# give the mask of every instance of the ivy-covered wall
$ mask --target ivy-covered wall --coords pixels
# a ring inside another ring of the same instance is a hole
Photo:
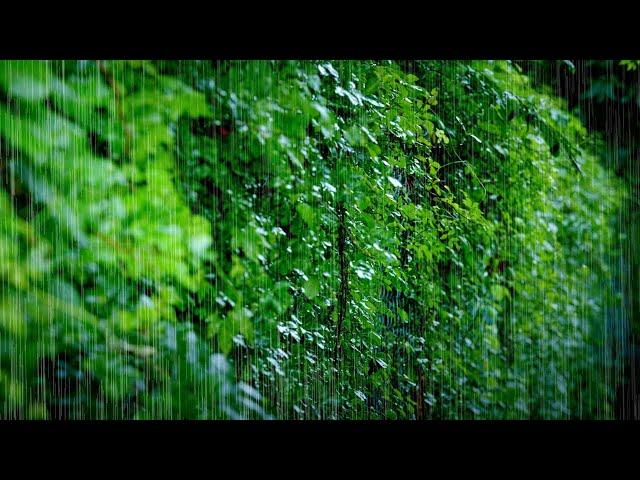
[[[326,61],[166,62],[118,61],[40,62],[0,61],[0,417],[5,418],[198,418],[391,419],[476,418],[610,418],[619,375],[618,357],[626,327],[615,285],[619,240],[612,225],[625,193],[595,160],[597,145],[557,99],[539,93],[511,62],[414,62]]]

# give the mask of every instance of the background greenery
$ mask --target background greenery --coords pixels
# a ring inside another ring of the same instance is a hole
[[[596,151],[605,167],[620,177],[628,192],[622,208],[618,212],[616,222],[621,233],[621,266],[619,280],[623,298],[621,307],[626,310],[631,328],[629,341],[624,354],[624,381],[619,388],[617,399],[617,415],[621,418],[637,418],[638,413],[636,395],[640,365],[639,331],[640,323],[640,298],[637,293],[640,286],[640,260],[637,247],[640,237],[640,191],[638,163],[640,132],[637,127],[640,116],[640,79],[638,71],[639,60],[624,60],[620,61],[575,59],[559,61],[531,61],[519,62],[537,87],[566,99],[567,108],[580,118],[589,131],[603,139],[602,145]]]
[[[0,62],[0,195],[0,415],[4,418],[280,418],[307,419],[612,418],[617,389],[624,381],[622,363],[629,329],[624,300],[620,212],[628,198],[626,187],[597,160],[606,147],[557,97],[524,74],[521,64],[503,61],[338,61],[156,62],[138,61]]]

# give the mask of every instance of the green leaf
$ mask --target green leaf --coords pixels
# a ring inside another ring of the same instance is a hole
[[[305,203],[300,203],[296,206],[296,210],[302,219],[308,226],[313,228],[315,226],[316,220],[315,212],[311,206]]]
[[[0,88],[10,96],[29,101],[41,101],[49,95],[51,88],[49,73],[46,63],[41,61],[9,60],[0,63]]]
[[[308,281],[305,282],[304,286],[304,290],[305,294],[310,300],[314,298],[319,294],[321,286],[317,278],[315,277],[310,277]]]
[[[396,178],[388,176],[387,178],[394,188],[402,188],[402,183],[398,180]]]

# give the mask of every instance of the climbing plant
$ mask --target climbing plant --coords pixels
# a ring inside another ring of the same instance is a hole
[[[598,163],[583,126],[552,96],[540,93],[512,62],[370,61],[102,61],[0,62],[1,228],[0,404],[3,418],[271,418],[318,419],[609,418],[618,370],[614,334],[624,328],[623,320],[610,313],[618,298],[611,282],[619,244],[610,223],[625,194]]]

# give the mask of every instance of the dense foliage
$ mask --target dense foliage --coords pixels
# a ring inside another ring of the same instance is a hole
[[[640,297],[638,293],[640,285],[640,258],[637,247],[640,237],[640,185],[638,181],[638,159],[640,140],[640,131],[635,127],[640,119],[640,98],[638,68],[640,60],[597,60],[576,59],[560,61],[519,62],[536,87],[543,89],[566,100],[567,109],[580,118],[589,131],[603,137],[603,142],[597,153],[604,166],[622,179],[629,192],[617,216],[617,229],[621,232],[619,280],[623,296],[620,306],[627,313],[629,326],[629,340],[624,349],[624,381],[618,388],[616,415],[620,418],[637,418],[638,410],[634,405],[639,378],[640,364]]]
[[[597,162],[583,125],[550,96],[539,93],[511,62],[275,62],[9,61],[0,63],[0,123],[2,186],[0,201],[0,416],[7,418],[290,418],[302,419],[499,418],[609,418],[619,372],[615,346],[623,323],[612,311],[618,299],[612,281],[619,243],[611,224],[624,193]]]

